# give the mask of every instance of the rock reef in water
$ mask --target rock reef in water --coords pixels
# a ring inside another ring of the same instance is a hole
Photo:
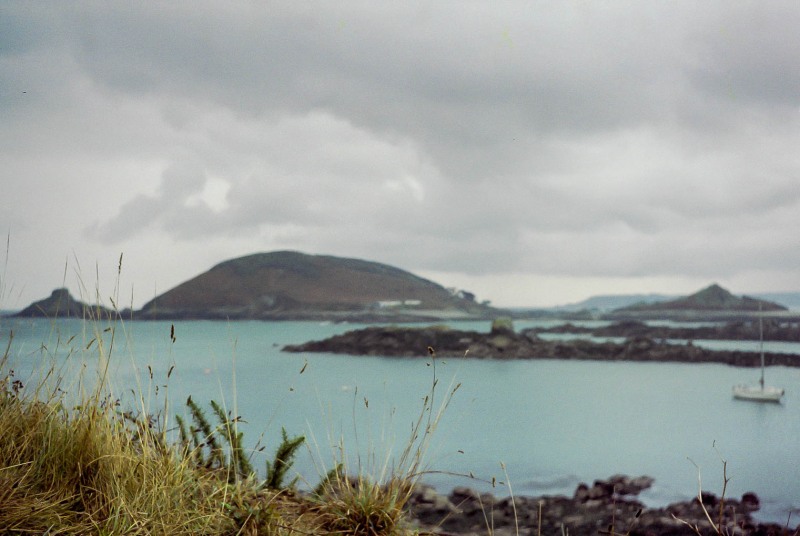
[[[740,499],[720,498],[710,493],[702,493],[702,503],[697,498],[672,504],[662,508],[648,508],[636,498],[638,494],[652,485],[653,479],[645,476],[633,478],[622,475],[615,475],[606,480],[597,480],[592,485],[580,484],[572,497],[558,496],[500,498],[465,487],[457,487],[448,495],[441,495],[429,486],[419,486],[414,491],[408,505],[409,516],[421,530],[442,535],[483,535],[489,533],[488,527],[492,528],[491,534],[532,536],[568,533],[572,536],[594,536],[600,534],[615,534],[671,536],[717,534],[706,516],[704,507],[723,534],[783,534],[785,527],[771,524],[759,524],[751,515],[760,508],[759,499],[754,493],[747,493]],[[719,505],[723,506],[721,519]]]
[[[450,329],[444,326],[417,328],[382,326],[355,330],[323,340],[283,347],[286,352],[306,352],[397,357],[427,357],[429,346],[440,357],[463,357],[489,359],[554,359],[699,363],[719,363],[745,367],[760,366],[759,354],[754,352],[734,351],[714,351],[690,344],[673,344],[645,337],[634,337],[621,343],[607,342],[595,342],[579,339],[564,341],[546,341],[538,337],[535,330],[524,330],[519,333],[506,329],[496,329],[488,333]],[[800,366],[800,355],[767,353],[764,358],[767,365]]]

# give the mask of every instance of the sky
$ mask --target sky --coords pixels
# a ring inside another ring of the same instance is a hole
[[[716,282],[736,294],[800,289],[800,4],[793,1],[628,1],[618,0],[378,2],[216,1],[127,2],[78,0],[70,2],[5,1],[0,8],[0,234],[0,309],[19,309],[65,285],[78,298],[135,307],[229,258],[282,249],[365,259],[390,264],[505,307],[565,305],[594,295],[643,293],[688,294]]]

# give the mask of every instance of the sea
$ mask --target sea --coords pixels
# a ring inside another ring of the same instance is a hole
[[[185,401],[190,397],[211,414],[209,403],[214,399],[235,417],[256,469],[263,471],[285,431],[291,437],[301,435],[307,439],[291,470],[301,488],[313,488],[337,462],[378,479],[404,469],[404,449],[422,453],[421,480],[445,493],[460,485],[501,496],[572,495],[577,485],[619,474],[652,476],[656,482],[638,498],[648,506],[661,506],[695,497],[700,489],[738,499],[745,492],[756,492],[762,503],[756,519],[794,525],[800,522],[800,368],[768,367],[766,381],[787,391],[781,404],[763,404],[734,400],[730,392],[733,384],[757,381],[760,370],[713,364],[644,363],[548,360],[547,356],[515,361],[456,358],[431,358],[423,348],[418,358],[362,357],[313,353],[283,353],[283,346],[321,339],[365,326],[345,323],[235,321],[139,321],[117,322],[0,318],[0,342],[5,350],[4,369],[31,390],[51,368],[67,398],[90,392],[101,378],[120,407],[159,416],[175,435],[175,414],[189,419]],[[758,342],[693,341],[711,348],[758,351]],[[800,344],[764,342],[765,350],[800,354]],[[489,332],[488,322],[448,322],[454,328]],[[516,321],[515,329],[559,323],[550,321]]]

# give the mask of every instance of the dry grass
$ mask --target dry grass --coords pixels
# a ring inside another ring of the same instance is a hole
[[[225,518],[220,494],[235,496],[235,490],[224,490],[215,474],[198,472],[177,450],[166,445],[160,432],[127,419],[94,393],[77,406],[67,407],[63,396],[42,391],[40,385],[30,389],[7,375],[0,384],[0,503],[0,527],[12,532],[29,533],[101,534],[224,533],[230,523]]]
[[[338,476],[328,483],[319,497],[315,509],[325,530],[339,534],[374,536],[397,534],[403,534],[408,531],[403,525],[404,507],[410,495],[411,486],[408,481],[394,480],[382,484],[375,482],[364,476],[353,478]]]

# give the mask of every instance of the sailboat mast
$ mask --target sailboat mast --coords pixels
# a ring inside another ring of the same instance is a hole
[[[761,370],[761,374],[759,382],[762,390],[764,389],[764,376],[765,362],[763,346],[763,322],[761,302],[759,300],[759,335],[760,347],[759,345],[760,352]]]

